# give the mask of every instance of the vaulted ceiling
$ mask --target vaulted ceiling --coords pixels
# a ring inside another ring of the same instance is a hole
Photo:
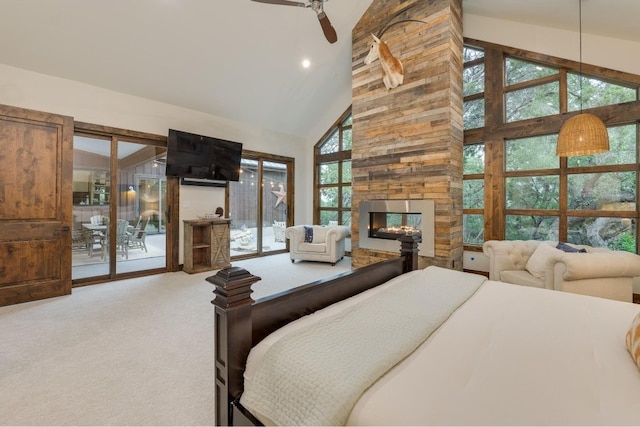
[[[351,31],[373,0],[331,0],[326,2],[325,11],[337,31],[338,41],[333,45],[326,41],[314,12],[309,9],[265,4],[247,0],[1,0],[0,5],[0,63],[85,83],[227,118],[261,128],[279,131],[307,138],[308,131],[341,94],[351,90]],[[578,0],[463,0],[464,15],[479,15],[563,29],[578,30]],[[591,33],[640,42],[637,19],[640,14],[640,0],[583,0],[583,27]],[[302,68],[303,58],[311,62],[310,68]]]

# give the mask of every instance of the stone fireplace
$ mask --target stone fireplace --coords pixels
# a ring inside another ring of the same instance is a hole
[[[462,77],[463,71],[462,0],[374,0],[352,32],[352,111],[353,115],[352,168],[352,224],[352,266],[357,268],[396,256],[401,244],[392,238],[418,220],[405,214],[424,211],[412,207],[407,211],[388,208],[392,215],[378,215],[370,216],[369,212],[386,212],[367,207],[368,203],[395,201],[402,203],[417,201],[430,201],[429,214],[421,214],[420,231],[423,241],[419,247],[418,263],[421,269],[431,265],[462,270],[463,249],[462,228],[462,198],[463,100]],[[383,83],[383,71],[379,62],[364,64],[373,35],[384,30],[383,40],[392,52],[404,64],[404,82],[397,87],[388,90]]]
[[[419,256],[435,257],[434,242],[434,202],[430,200],[375,200],[371,201],[361,201],[359,208],[359,248],[382,251],[387,251],[396,254],[400,251],[400,243],[397,239],[404,235],[420,235],[422,240],[419,246]]]

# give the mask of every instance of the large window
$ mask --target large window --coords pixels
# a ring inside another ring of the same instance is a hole
[[[325,225],[332,223],[347,225],[351,225],[351,202],[352,198],[351,185],[351,165],[352,119],[351,113],[349,109],[315,147],[315,170],[314,223]]]
[[[464,52],[464,151],[463,174],[464,243],[468,246],[479,245],[490,239],[559,240],[634,252],[638,251],[638,166],[640,103],[638,96],[640,76],[585,65],[581,76],[579,63],[475,41],[473,46],[466,46]],[[565,114],[586,109],[602,118],[609,132],[610,152],[596,155],[562,158],[555,156],[558,131],[569,116]]]

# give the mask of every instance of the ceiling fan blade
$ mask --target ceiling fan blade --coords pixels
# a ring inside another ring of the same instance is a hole
[[[252,1],[263,3],[279,5],[295,6],[302,7],[308,7],[308,4],[300,2],[285,0],[254,0]]]
[[[322,11],[317,14],[321,26],[327,40],[331,43],[335,43],[337,40],[337,35],[335,30],[325,13]]]

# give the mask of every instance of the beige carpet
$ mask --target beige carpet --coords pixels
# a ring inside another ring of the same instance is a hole
[[[214,425],[213,384],[213,307],[210,303],[213,287],[205,279],[216,272],[210,272],[191,275],[179,272],[77,288],[68,296],[0,308],[0,425]],[[334,267],[328,264],[304,262],[290,263],[287,253],[234,263],[261,277],[254,287],[257,298],[350,269],[350,259],[346,258]]]
[[[252,296],[254,300],[262,297],[280,292],[291,288],[293,283],[299,285],[307,283],[349,270],[351,269],[351,258],[345,257],[334,266],[327,263],[320,262],[298,261],[291,263],[288,253],[278,255],[246,260],[239,262],[233,263],[233,266],[238,266],[244,268],[251,273],[262,278],[252,286],[253,292]]]

